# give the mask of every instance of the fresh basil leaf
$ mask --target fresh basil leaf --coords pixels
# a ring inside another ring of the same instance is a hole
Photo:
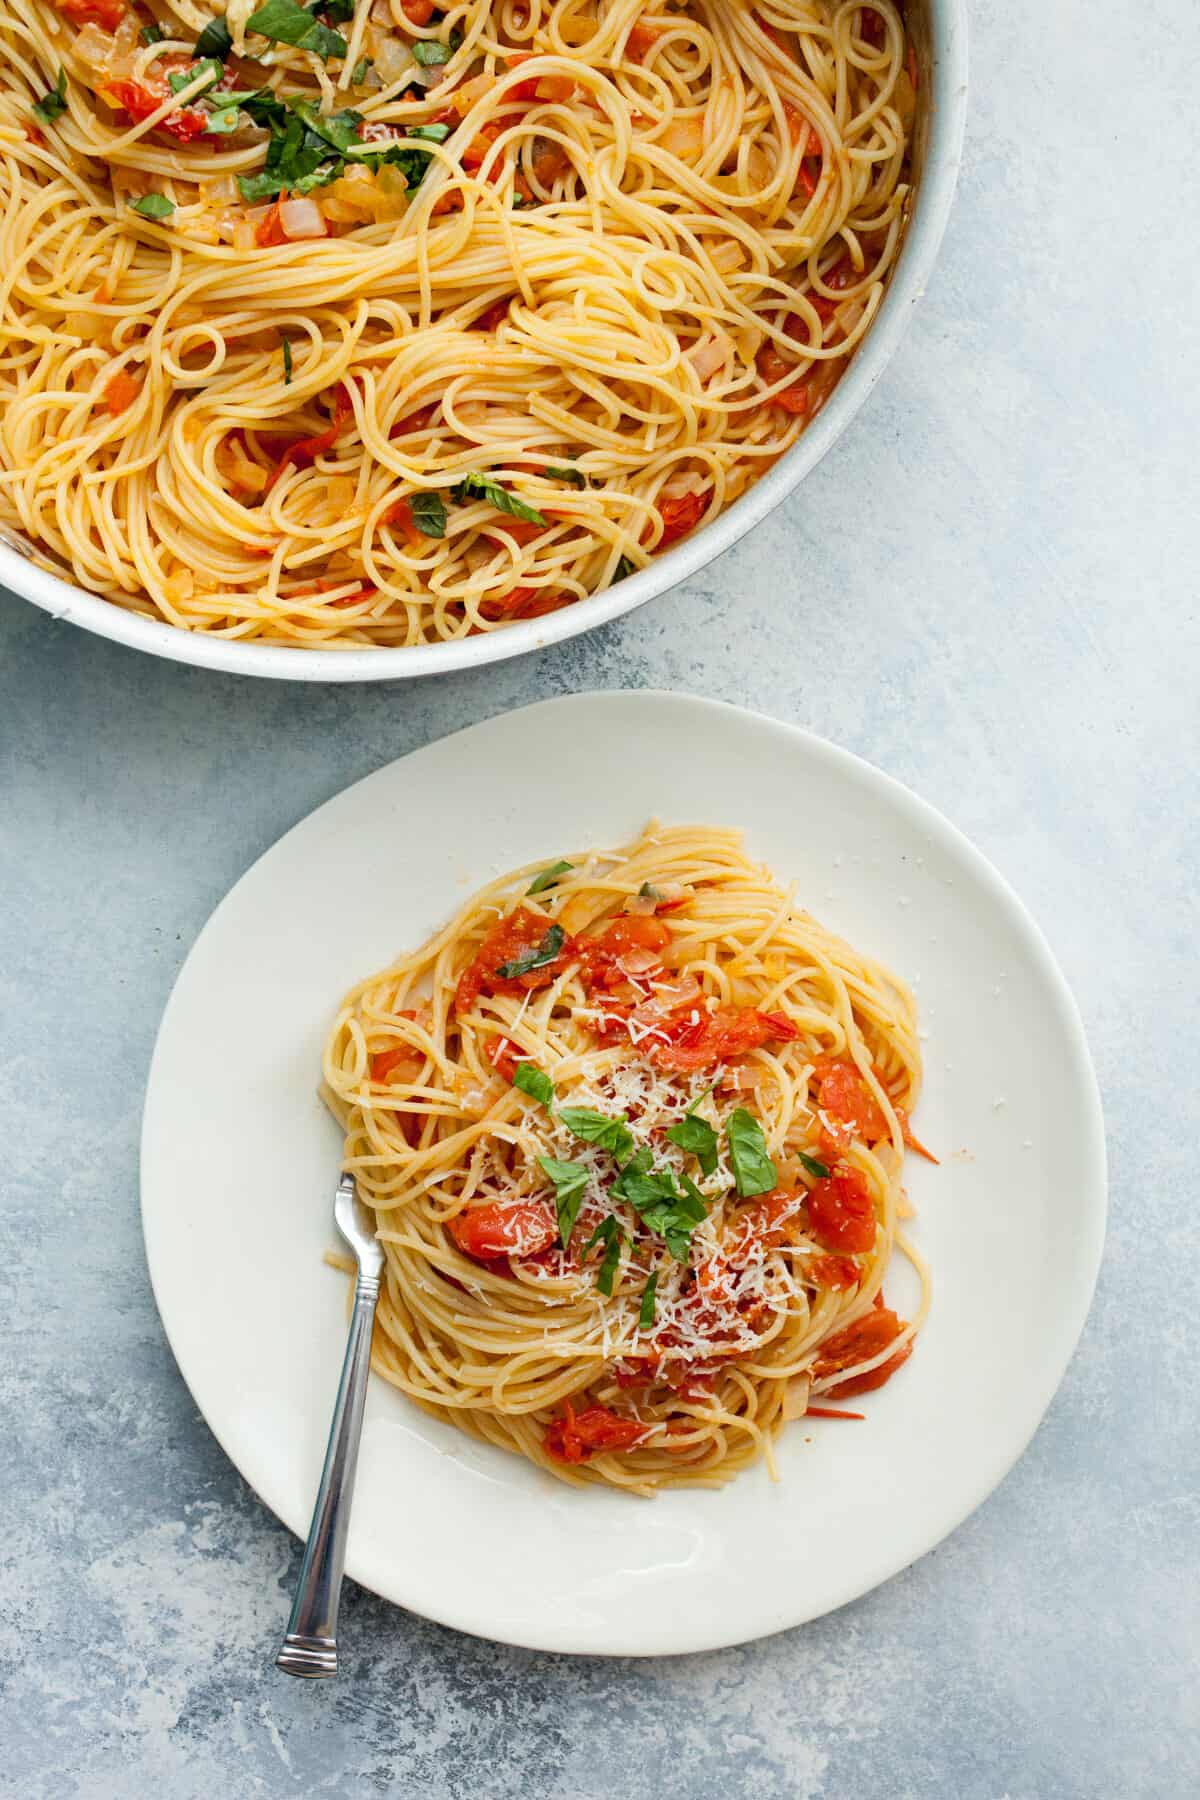
[[[555,1087],[551,1079],[533,1063],[523,1061],[517,1065],[513,1076],[512,1085],[540,1102],[547,1108],[551,1107],[555,1094]]]
[[[703,1197],[690,1178],[684,1177],[684,1192],[670,1202],[651,1209],[643,1214],[644,1222],[663,1236],[672,1257],[679,1262],[687,1263],[691,1250],[691,1239],[694,1228],[707,1217],[707,1206]]]
[[[361,130],[363,115],[350,107],[331,114],[323,114],[315,101],[297,99],[289,102],[293,112],[301,118],[308,129],[323,139],[342,155],[361,147]]]
[[[365,84],[366,77],[373,64],[371,57],[362,56],[350,74],[350,86],[360,87]]]
[[[285,384],[290,384],[293,376],[293,355],[290,340],[284,335],[282,342],[284,377]]]
[[[238,129],[240,120],[240,107],[231,99],[225,104],[208,112],[206,129],[209,133],[220,135],[230,134]]]
[[[560,953],[565,937],[564,929],[556,923],[551,925],[538,946],[517,958],[498,966],[494,974],[505,980],[516,979],[536,969],[554,962]]]
[[[199,58],[214,57],[223,62],[229,55],[232,49],[232,38],[227,19],[222,15],[210,21],[201,31],[195,43],[194,55]]]
[[[65,68],[60,67],[54,88],[33,105],[32,110],[33,116],[45,124],[51,124],[67,110],[67,101],[66,96],[67,80]]]
[[[304,193],[337,177],[344,165],[340,157],[331,158],[331,147],[327,139],[309,129],[302,117],[281,107],[278,112],[268,111],[266,120],[272,131],[263,172],[238,178],[239,189],[244,199],[252,201],[275,197],[284,190]],[[247,105],[246,110],[259,121],[264,108]]]
[[[155,23],[144,25],[139,31],[139,40],[143,45],[150,46],[165,41],[166,33]]]
[[[247,19],[246,30],[309,52],[325,60],[346,56],[346,40],[322,24],[294,0],[265,0],[264,5]]]
[[[597,1279],[597,1285],[600,1292],[607,1297],[611,1297],[615,1275],[619,1266],[622,1240],[619,1229],[608,1241]]]
[[[672,1256],[677,1261],[686,1262],[690,1254],[692,1231],[707,1215],[707,1205],[694,1184],[686,1179],[682,1191],[671,1169],[653,1170],[643,1158],[649,1153],[640,1152],[622,1171],[610,1190],[612,1196],[631,1205],[647,1227],[663,1237]]]
[[[777,1184],[776,1168],[767,1151],[761,1125],[745,1108],[737,1108],[726,1121],[726,1134],[737,1193],[742,1199],[771,1191]]]
[[[824,1163],[802,1151],[797,1152],[798,1159],[805,1170],[810,1174],[819,1179],[828,1179],[830,1175],[830,1170]]]
[[[690,1176],[683,1174],[680,1178],[687,1197],[692,1203],[694,1207],[698,1206],[701,1210],[700,1217],[707,1217],[708,1203],[704,1196]],[[696,1222],[700,1222],[698,1217]]]
[[[269,88],[231,92],[221,98],[231,102],[235,101],[250,117],[258,125],[273,131],[281,131],[285,129],[290,115],[286,103]]]
[[[655,1270],[650,1276],[643,1291],[639,1314],[639,1328],[644,1331],[649,1329],[654,1324],[656,1309],[656,1294],[659,1271]]]
[[[614,1198],[625,1201],[640,1212],[675,1197],[677,1189],[672,1170],[654,1171],[652,1152],[644,1146],[622,1167],[610,1191]]]
[[[210,58],[195,63],[187,70],[169,74],[168,81],[172,94],[177,94],[197,81],[202,75],[206,77],[208,87],[224,78],[224,67],[219,61]]]
[[[331,24],[347,23],[353,20],[356,0],[317,0],[311,10],[322,13]]]
[[[549,465],[543,468],[541,472],[544,478],[561,480],[578,489],[585,489],[588,483],[583,472],[576,468],[553,466]]]
[[[446,530],[446,509],[440,494],[435,491],[415,491],[409,498],[410,510],[415,528],[424,535],[433,538],[444,538]]]
[[[520,519],[544,526],[547,522],[538,511],[512,494],[493,478],[482,474],[470,473],[455,488],[455,497],[463,501],[477,496],[486,499],[495,509]]]
[[[689,1111],[683,1118],[666,1130],[667,1139],[688,1153],[696,1156],[705,1175],[710,1176],[715,1172],[718,1164],[718,1134],[709,1123]]]
[[[633,1151],[634,1143],[626,1118],[605,1115],[591,1109],[576,1107],[564,1107],[559,1109],[558,1117],[576,1137],[610,1152],[619,1163],[625,1162]]]
[[[622,555],[619,559],[615,570],[613,580],[614,584],[627,578],[635,572],[635,566],[628,556]]]
[[[614,1278],[619,1265],[621,1246],[625,1237],[615,1216],[610,1214],[596,1227],[584,1248],[583,1254],[585,1258],[597,1242],[603,1241],[606,1247],[598,1275],[597,1285],[600,1292],[611,1298]]]
[[[412,45],[412,53],[417,63],[425,67],[435,67],[449,63],[456,47],[453,43],[429,39],[416,39]]]
[[[567,860],[560,860],[537,874],[526,890],[526,895],[535,895],[556,884],[560,877],[573,869],[574,865]]]
[[[150,220],[160,221],[172,216],[174,209],[174,202],[161,193],[151,192],[130,203],[131,210]]]
[[[424,125],[412,125],[404,127],[405,136],[412,139],[442,143],[449,137],[452,128],[449,124],[444,122]]]
[[[554,1186],[556,1211],[562,1248],[567,1249],[588,1182],[589,1172],[585,1165],[564,1161],[546,1156],[538,1156],[537,1161]]]

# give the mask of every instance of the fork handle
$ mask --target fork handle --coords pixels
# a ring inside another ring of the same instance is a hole
[[[358,1274],[347,1344],[321,1478],[286,1636],[276,1660],[278,1668],[300,1677],[331,1677],[337,1673],[336,1627],[369,1366],[373,1322],[380,1288],[380,1277]]]

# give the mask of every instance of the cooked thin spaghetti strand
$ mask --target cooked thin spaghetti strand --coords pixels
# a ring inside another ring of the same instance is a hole
[[[731,503],[790,446],[826,400],[878,309],[908,215],[916,71],[896,0],[554,0],[334,0],[306,11],[290,0],[23,0],[7,0],[0,18],[0,528],[42,562],[122,606],[193,631],[302,647],[402,646],[451,640],[564,607],[621,579]]]
[[[929,1303],[926,1264],[900,1235],[902,1163],[921,1077],[914,1001],[896,978],[825,930],[743,854],[735,832],[652,825],[637,842],[613,852],[571,853],[506,875],[475,895],[445,928],[347,995],[325,1047],[323,1092],[345,1130],[345,1158],[374,1214],[387,1265],[373,1354],[376,1371],[435,1415],[572,1481],[599,1480],[643,1495],[680,1482],[718,1485],[766,1454],[784,1421],[805,1415],[811,1395],[832,1401],[882,1385],[908,1355]],[[882,1282],[896,1247],[917,1269],[923,1299],[908,1323],[883,1304]]]

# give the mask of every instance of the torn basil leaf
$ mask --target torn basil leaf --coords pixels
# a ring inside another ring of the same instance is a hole
[[[538,968],[553,963],[560,953],[565,937],[564,929],[556,923],[550,926],[539,945],[518,957],[497,967],[494,974],[505,980],[516,979]]]
[[[747,1110],[738,1107],[726,1121],[726,1135],[737,1192],[742,1199],[769,1192],[777,1186],[777,1172],[767,1150],[761,1125]]]
[[[546,1156],[539,1156],[536,1160],[553,1185],[555,1192],[555,1203],[561,1244],[564,1250],[568,1249],[570,1239],[586,1189],[589,1172],[587,1166]]]
[[[534,1064],[529,1062],[521,1062],[516,1067],[511,1084],[549,1108],[553,1102],[555,1090],[552,1080]]]
[[[574,865],[565,860],[561,860],[539,872],[526,890],[526,895],[536,895],[555,885],[562,875],[572,870]]]
[[[591,1109],[578,1107],[561,1107],[557,1116],[575,1136],[610,1152],[619,1163],[625,1163],[633,1149],[633,1138],[624,1116],[610,1116]]]

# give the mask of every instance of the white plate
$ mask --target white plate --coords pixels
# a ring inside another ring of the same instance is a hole
[[[153,1286],[171,1344],[198,1406],[241,1473],[294,1532],[306,1532],[341,1360],[346,1317],[344,1280],[323,1265],[341,1144],[315,1092],[323,1034],[344,989],[447,918],[468,892],[511,865],[632,837],[648,817],[745,827],[748,843],[827,925],[915,982],[927,1034],[927,1085],[916,1124],[944,1164],[911,1168],[917,1239],[934,1265],[934,1309],[910,1365],[866,1404],[866,1424],[809,1421],[784,1433],[778,1486],[759,1467],[721,1491],[675,1491],[647,1503],[597,1489],[567,1490],[531,1466],[437,1424],[377,1379],[369,1392],[347,1567],[356,1580],[412,1610],[470,1632],[545,1650],[642,1655],[711,1649],[798,1624],[856,1597],[925,1553],[981,1503],[1024,1449],[1061,1378],[1087,1313],[1103,1242],[1105,1167],[1099,1099],[1077,1012],[1049,950],[1020,904],[978,852],[929,806],[860,760],[794,728],[711,702],[644,691],[557,699],[473,727],[384,768],[320,808],[259,860],[218,907],[190,952],[164,1016],[151,1071],[142,1142],[143,1220]]]

